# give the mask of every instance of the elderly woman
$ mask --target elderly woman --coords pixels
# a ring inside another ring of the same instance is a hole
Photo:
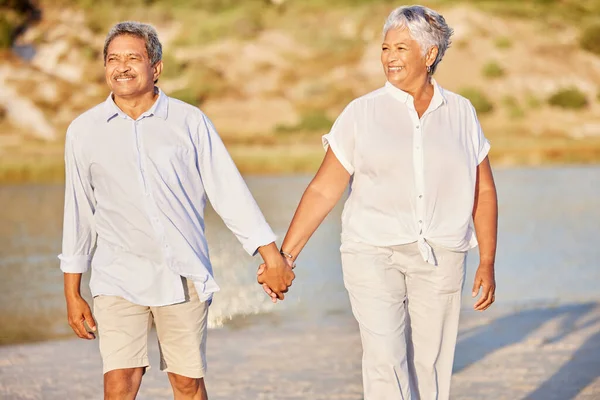
[[[497,198],[488,155],[490,144],[483,134],[474,109],[468,100],[439,86],[432,77],[449,46],[452,32],[441,15],[423,6],[399,7],[391,13],[384,25],[381,61],[387,80],[385,86],[352,101],[339,116],[330,133],[323,137],[326,154],[320,169],[304,193],[282,246],[282,253],[294,261],[318,226],[340,198],[350,183],[350,191],[342,216],[342,241],[341,250],[344,282],[349,294],[353,313],[359,325],[363,349],[363,381],[366,400],[448,399],[465,271],[466,251],[479,244],[480,262],[473,287],[473,298],[483,288],[481,296],[474,305],[475,310],[486,310],[494,301],[494,269],[497,229]]]

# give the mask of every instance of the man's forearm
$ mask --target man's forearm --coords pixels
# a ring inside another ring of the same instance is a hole
[[[64,273],[64,294],[67,299],[72,298],[79,297],[81,296],[80,291],[80,287],[82,275],[81,273]]]
[[[265,263],[270,264],[277,261],[281,259],[281,255],[274,241],[270,244],[258,247],[258,251],[262,258]]]

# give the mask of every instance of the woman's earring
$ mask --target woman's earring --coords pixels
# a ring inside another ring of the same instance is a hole
[[[428,65],[426,68],[427,68],[427,72],[430,73],[431,73],[431,66]]]

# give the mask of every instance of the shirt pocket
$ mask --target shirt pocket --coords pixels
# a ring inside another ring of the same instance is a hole
[[[176,144],[170,144],[157,147],[151,151],[148,158],[158,178],[165,183],[180,185],[188,180],[195,167],[195,160],[193,156],[193,152],[185,146]]]

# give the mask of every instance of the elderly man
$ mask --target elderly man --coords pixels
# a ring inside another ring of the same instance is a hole
[[[208,399],[204,383],[207,315],[213,293],[219,290],[213,276],[204,229],[204,208],[208,197],[216,211],[250,254],[260,253],[267,266],[262,279],[282,300],[294,277],[291,266],[275,246],[275,237],[209,119],[198,108],[169,97],[155,85],[162,71],[162,47],[154,27],[136,22],[122,22],[111,28],[104,45],[105,78],[111,93],[105,101],[76,118],[68,128],[65,147],[66,181],[63,243],[61,259],[69,324],[80,338],[93,339],[98,330],[100,351],[103,362],[105,399],[132,399],[136,397],[145,369],[149,367],[147,352],[147,333],[153,321],[156,325],[161,357],[161,369],[166,370],[176,399]],[[87,303],[80,295],[81,274],[92,266],[90,285],[97,328]]]

